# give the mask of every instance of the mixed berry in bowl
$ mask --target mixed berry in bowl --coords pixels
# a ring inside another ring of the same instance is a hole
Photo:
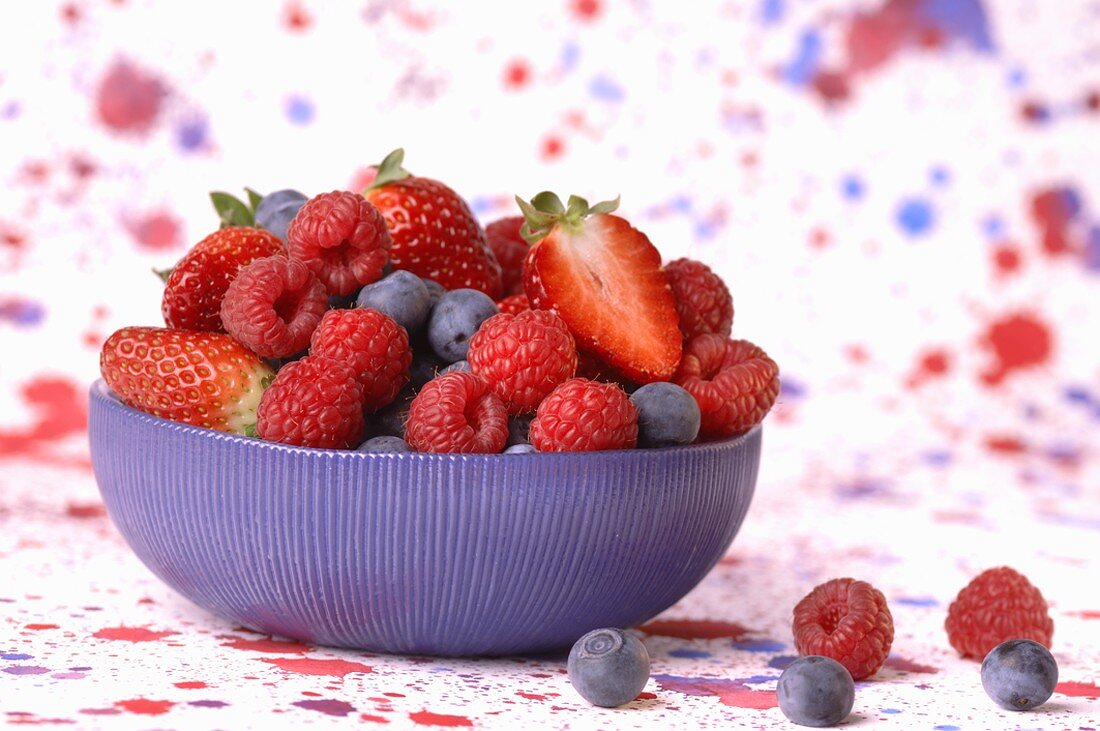
[[[547,191],[519,204],[520,214],[481,226],[464,200],[445,184],[405,172],[400,149],[380,163],[371,186],[361,193],[334,191],[310,197],[289,189],[261,196],[250,190],[247,203],[222,192],[211,195],[223,226],[199,242],[164,276],[163,327],[123,327],[102,346],[101,371],[106,384],[125,404],[169,420],[304,447],[375,452],[510,453],[589,451],[676,446],[735,437],[761,422],[779,394],[778,366],[760,347],[732,337],[733,301],[725,282],[703,263],[684,258],[665,263],[648,237],[616,213],[618,200],[591,205],[574,195],[565,203]]]

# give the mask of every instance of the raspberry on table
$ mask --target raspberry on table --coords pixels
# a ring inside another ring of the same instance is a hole
[[[494,391],[503,399],[511,415],[534,411],[542,400],[556,387],[575,375],[577,356],[574,340],[562,319],[550,311],[526,311],[517,315],[499,314],[487,319],[470,340],[468,359],[472,371],[486,380]]]
[[[564,382],[548,395],[539,405],[529,431],[530,443],[541,452],[592,451],[602,450],[629,449],[636,446],[638,432],[637,411],[626,394],[618,385],[574,378]]]
[[[532,309],[526,295],[522,294],[515,294],[497,302],[497,307],[501,313],[516,314]]]
[[[328,357],[346,364],[352,368],[363,389],[363,407],[366,414],[372,413],[391,403],[409,378],[409,368],[412,356],[406,331],[390,317],[374,309],[357,308],[348,310],[329,310],[321,320],[312,337],[310,353]]]
[[[883,594],[868,583],[847,578],[829,580],[816,587],[795,606],[792,630],[799,655],[819,655],[831,658],[843,665],[856,681],[874,675],[884,664],[893,641],[894,628],[891,614]]]
[[[383,215],[360,194],[344,191],[334,191],[316,196],[303,205],[291,223],[287,232],[287,247],[291,257],[302,260],[318,277],[331,295],[345,296],[380,278],[389,259],[389,250],[392,243]]]
[[[416,451],[446,453],[499,453],[504,449],[508,435],[507,413],[504,403],[489,387],[485,381],[472,373],[454,372],[436,378],[425,385],[412,401],[405,430],[406,440]]]
[[[950,643],[962,656],[981,660],[995,647],[1005,641],[1015,639],[1031,639],[1049,648],[1052,642],[1053,622],[1049,615],[1047,603],[1038,589],[1023,575],[1008,566],[985,570],[963,588],[949,607],[945,625]]]
[[[282,367],[262,397],[257,414],[257,434],[265,440],[306,447],[337,449],[352,449],[360,443],[364,422],[362,402],[362,388],[353,369],[344,363],[324,356],[311,355]]]
[[[281,358],[293,355],[306,348],[327,307],[327,297],[323,286],[303,262],[281,256],[273,256],[253,261],[241,269],[226,291],[221,307],[220,317],[227,331],[243,344],[262,357]]]
[[[489,224],[485,228],[486,240],[502,270],[502,289],[505,296],[514,295],[523,293],[523,264],[529,249],[529,245],[520,234],[520,229],[524,222],[523,216],[514,216],[500,219]]]
[[[706,264],[686,258],[681,258],[668,263],[664,268],[674,295],[676,306],[680,319],[680,328],[686,341],[702,334],[711,333],[726,337],[730,335],[734,313],[732,297],[725,283]]]
[[[700,439],[709,440],[721,439],[745,432],[763,420],[777,398],[779,391],[779,370],[777,365],[762,349],[746,340],[733,340],[714,334],[704,334],[696,337],[687,344],[678,371],[673,380],[694,396],[701,411]]]

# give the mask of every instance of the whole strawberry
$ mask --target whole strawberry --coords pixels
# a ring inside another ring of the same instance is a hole
[[[285,253],[282,242],[274,235],[261,229],[243,226],[235,226],[221,229],[209,235],[193,247],[168,274],[162,301],[162,312],[166,325],[172,328],[224,332],[219,310],[226,291],[240,269],[254,260]]]
[[[257,356],[227,334],[148,327],[125,327],[108,337],[101,350],[100,369],[105,382],[124,403],[145,412],[170,420],[237,434],[251,433],[256,424],[256,413],[263,391],[274,376],[272,369]]]
[[[617,208],[618,200],[590,206],[584,199],[571,195],[567,209],[556,195],[544,191],[529,203],[517,198],[525,216],[524,235],[534,242],[524,264],[525,290],[533,309],[551,309],[565,321],[579,348],[591,352],[628,379],[640,383],[668,380],[675,372],[680,360],[682,343],[675,303],[665,272],[661,269],[660,254],[645,235],[620,217],[610,214]]]
[[[390,257],[394,268],[409,270],[421,277],[433,280],[449,290],[467,288],[478,289],[496,300],[501,294],[501,269],[486,241],[485,234],[466,202],[453,190],[439,181],[411,175],[401,168],[404,151],[399,149],[389,154],[378,167],[375,180],[362,194],[384,215],[393,242]]]
[[[502,270],[502,291],[504,296],[523,294],[523,269],[524,261],[529,249],[529,245],[519,232],[525,220],[522,216],[513,216],[500,219],[488,224],[485,228],[487,242]]]

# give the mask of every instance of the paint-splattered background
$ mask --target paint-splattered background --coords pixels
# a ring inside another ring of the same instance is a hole
[[[0,16],[0,441],[0,709],[8,723],[118,728],[333,724],[354,720],[399,725],[514,727],[782,726],[773,682],[792,652],[788,611],[815,582],[843,574],[869,579],[888,594],[899,631],[888,670],[856,691],[860,723],[907,729],[1002,729],[1014,724],[980,692],[976,664],[956,659],[941,630],[945,608],[960,587],[981,568],[1008,563],[1027,573],[1051,600],[1062,683],[1047,710],[1017,722],[1048,728],[1095,728],[1100,661],[1100,604],[1095,589],[1100,541],[1100,8],[1096,0],[759,0],[718,3],[575,0],[529,3],[403,1],[242,3],[77,0],[21,4]],[[296,187],[311,193],[354,185],[369,164],[403,144],[412,170],[442,179],[466,195],[485,220],[510,212],[510,195],[550,188],[595,198],[623,194],[623,211],[671,257],[689,255],[708,261],[729,280],[737,302],[736,332],[765,346],[784,368],[784,394],[769,421],[765,462],[754,508],[729,557],[682,603],[645,629],[655,675],[642,698],[620,713],[594,712],[570,692],[560,659],[457,662],[330,651],[244,634],[191,607],[152,578],[129,553],[105,516],[88,468],[84,390],[97,373],[97,346],[116,326],[159,323],[159,286],[149,269],[169,265],[215,225],[205,194],[211,189]]]

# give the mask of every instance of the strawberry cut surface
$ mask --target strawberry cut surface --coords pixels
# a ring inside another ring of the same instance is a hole
[[[577,226],[559,225],[533,247],[526,264],[525,282],[533,306],[554,310],[566,323],[581,347],[598,355],[625,376],[640,383],[667,380],[675,373],[681,356],[682,342],[675,302],[665,274],[661,269],[660,254],[645,235],[617,215],[592,215]]]

